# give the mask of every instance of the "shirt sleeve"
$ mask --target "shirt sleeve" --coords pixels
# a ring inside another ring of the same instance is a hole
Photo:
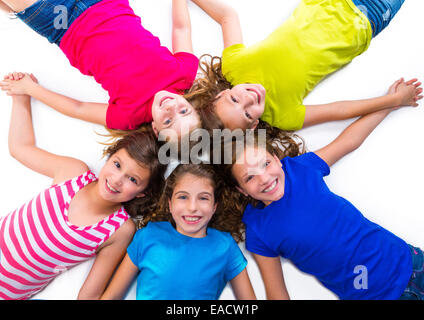
[[[185,85],[189,88],[191,87],[197,75],[198,68],[199,64],[199,59],[193,54],[186,52],[178,52],[174,54],[174,57],[179,61],[180,65],[180,69],[185,79]]]
[[[245,66],[243,63],[242,54],[246,47],[242,44],[235,44],[228,47],[223,50],[222,57],[222,74],[228,81],[234,85],[241,81],[240,77],[240,70],[244,70]]]
[[[227,264],[225,272],[225,278],[227,282],[231,280],[235,277],[246,268],[247,264],[247,261],[240,249],[238,245],[233,238],[229,234],[229,243],[230,241],[228,256]]]
[[[251,252],[257,254],[268,257],[275,257],[279,256],[279,253],[269,248],[263,241],[254,230],[247,225],[246,228],[246,249]]]
[[[107,109],[106,116],[106,123],[107,127],[111,129],[126,130],[133,130],[138,129],[141,124],[151,122],[152,120],[151,106],[153,102],[153,97],[143,105],[135,103],[128,104],[110,103]]]
[[[129,257],[135,266],[139,267],[139,259],[140,245],[142,244],[143,230],[144,229],[139,229],[136,233],[133,238],[132,242],[130,244],[127,249],[127,253]]]
[[[319,172],[322,176],[326,176],[330,174],[330,168],[326,162],[321,158],[313,152],[309,152],[297,157],[296,157],[298,162],[302,164]]]

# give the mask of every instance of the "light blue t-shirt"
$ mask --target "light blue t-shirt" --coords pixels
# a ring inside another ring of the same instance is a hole
[[[207,228],[207,235],[202,238],[193,238],[180,233],[168,222],[150,222],[147,226],[137,231],[132,242],[128,247],[127,252],[131,260],[140,270],[137,280],[136,296],[137,300],[217,300],[221,294],[227,282],[231,280],[246,268],[247,262],[236,242],[229,233],[219,231],[212,228]]]
[[[330,191],[323,178],[331,172],[328,166],[316,153],[307,153],[298,157],[282,159],[282,163],[285,176],[285,185],[284,196],[266,207],[262,204],[256,207],[248,206],[243,217],[246,227],[246,249],[260,255],[272,257],[281,256],[290,260],[302,271],[315,276],[323,285],[343,299],[398,299],[405,289],[412,272],[412,261],[409,247],[406,242],[380,226],[366,219],[350,202]]]

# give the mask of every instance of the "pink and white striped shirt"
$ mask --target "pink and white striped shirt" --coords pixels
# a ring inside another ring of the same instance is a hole
[[[4,217],[0,218],[0,299],[27,299],[42,289],[60,273],[94,256],[98,247],[108,239],[129,217],[123,207],[104,219],[93,225],[84,227],[79,227],[71,224],[68,219],[68,209],[71,200],[80,189],[97,179],[93,172],[89,171],[80,176],[59,184],[49,187],[23,206]]]

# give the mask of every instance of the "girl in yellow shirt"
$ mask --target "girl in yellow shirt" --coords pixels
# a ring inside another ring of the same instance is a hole
[[[315,106],[304,106],[303,100],[319,81],[329,74],[337,70],[367,49],[373,36],[379,33],[389,22],[400,8],[404,0],[303,0],[288,19],[266,38],[258,43],[249,47],[243,46],[241,28],[236,11],[219,0],[192,0],[222,27],[224,46],[222,58],[213,57],[209,63],[203,61],[201,68],[206,75],[195,83],[197,96],[195,101],[199,107],[204,126],[206,129],[224,128],[238,129],[256,128],[260,119],[274,127],[284,130],[296,130],[312,125],[328,121],[347,119],[394,106],[407,105],[418,106],[417,101],[422,98],[420,84],[416,78],[406,82],[402,79],[398,83],[396,90],[408,90],[416,93],[412,101],[402,101],[396,93],[372,99],[353,101],[345,101]]]

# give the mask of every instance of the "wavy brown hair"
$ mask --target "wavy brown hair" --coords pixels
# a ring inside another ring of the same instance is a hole
[[[135,198],[123,204],[127,212],[134,218],[150,214],[156,209],[156,203],[155,199],[159,198],[163,185],[163,177],[166,167],[160,163],[158,158],[159,146],[155,135],[151,127],[143,127],[143,130],[131,131],[118,135],[121,137],[114,142],[104,143],[109,146],[104,150],[104,156],[109,158],[120,149],[125,149],[131,157],[141,166],[150,170],[150,177],[149,182],[146,188],[143,192],[146,196],[139,198]]]
[[[215,170],[216,166],[208,164],[180,164],[171,174],[166,180],[165,186],[156,211],[144,217],[143,221],[141,222],[140,227],[146,226],[149,221],[169,221],[175,228],[175,223],[169,210],[169,201],[172,197],[174,189],[179,180],[186,174],[191,174],[201,178],[207,179],[211,182],[214,189],[214,197],[217,207],[215,212],[209,222],[208,226],[224,232],[229,232],[238,243],[244,239],[244,225],[241,220],[242,212],[238,206],[240,196],[229,192],[225,187],[225,183],[217,174]]]

